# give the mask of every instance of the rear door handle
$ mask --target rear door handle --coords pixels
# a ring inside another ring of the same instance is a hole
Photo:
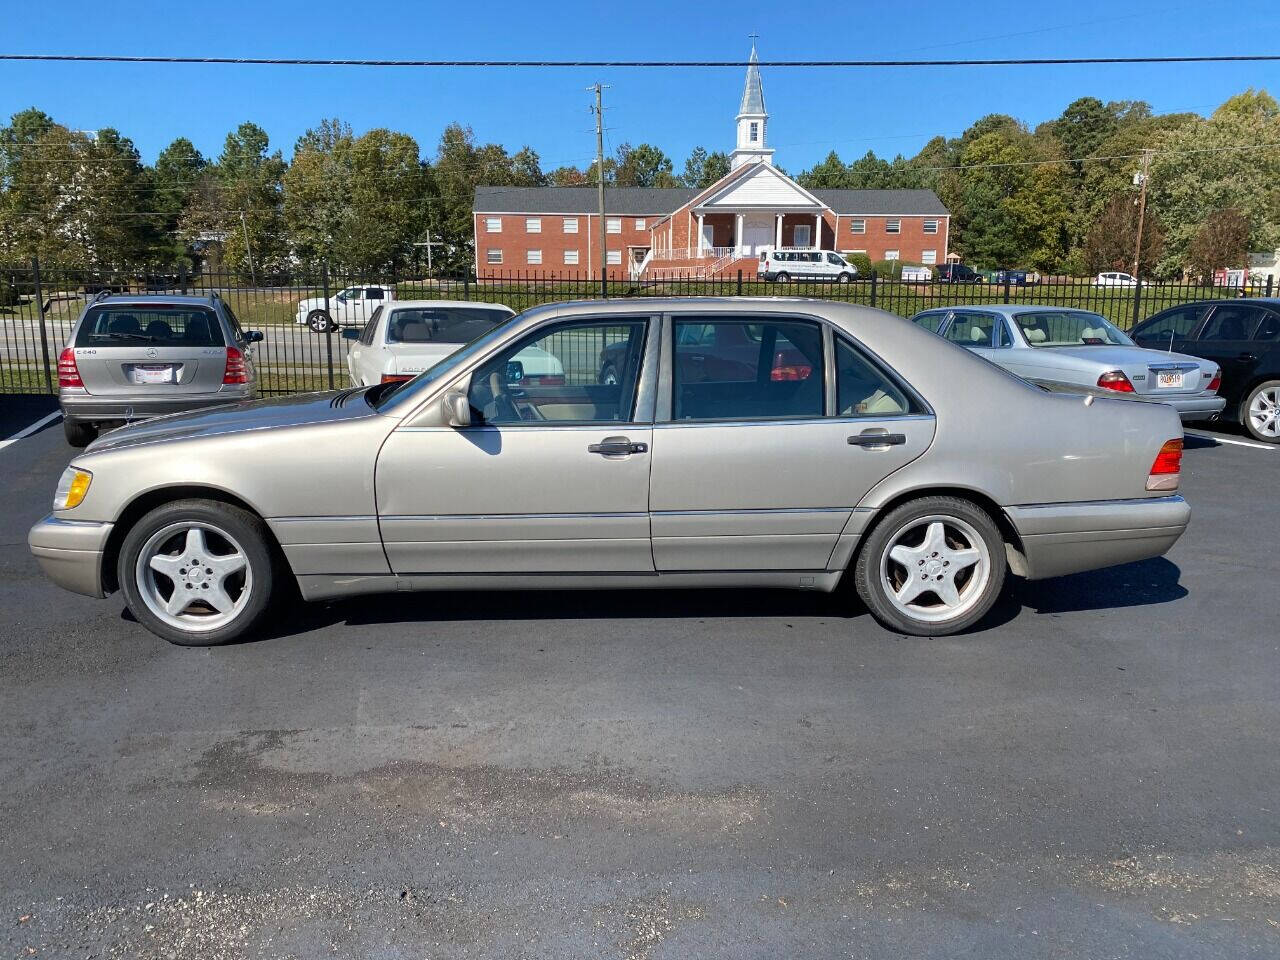
[[[622,456],[647,452],[647,444],[642,442],[633,443],[625,435],[615,437],[606,437],[603,441],[588,445],[588,452],[605,456]]]
[[[1248,352],[1243,352],[1238,355],[1236,359],[1243,362],[1249,363],[1254,362],[1258,359],[1255,354]]]
[[[879,433],[866,432],[847,437],[847,444],[867,448],[901,445],[906,444],[906,435],[898,433]]]

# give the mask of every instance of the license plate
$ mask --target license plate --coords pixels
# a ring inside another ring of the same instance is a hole
[[[1173,388],[1181,388],[1183,384],[1183,373],[1180,371],[1158,371],[1157,386],[1162,389]]]
[[[133,380],[135,384],[151,384],[170,383],[174,382],[174,367],[170,365],[134,365],[133,370]]]

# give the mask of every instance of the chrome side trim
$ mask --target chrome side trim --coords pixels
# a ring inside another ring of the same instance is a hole
[[[1129,498],[1084,501],[1070,501],[1008,505],[1023,510],[1068,507],[1083,507],[1121,505],[1167,505],[1185,502],[1183,497],[1179,495],[1163,497]]]
[[[719,510],[713,509],[651,511],[652,516],[726,516],[764,514],[800,514],[823,513],[849,513],[852,508],[846,507],[815,507],[811,508],[752,508]]]
[[[377,515],[323,515],[301,516],[285,516],[264,518],[269,522],[297,522],[304,521],[308,522],[325,521],[370,521],[378,519]]]
[[[844,423],[852,424],[915,421],[932,421],[936,418],[930,414],[910,414],[894,416],[797,418],[776,418],[770,419],[709,421],[699,420],[660,422],[653,425],[654,430],[676,428],[707,428],[740,427]]]
[[[538,513],[482,514],[407,515],[383,515],[378,518],[382,521],[413,521],[436,520],[448,521],[469,520],[552,519],[628,518],[647,517],[649,513],[642,511],[633,512],[598,513]]]

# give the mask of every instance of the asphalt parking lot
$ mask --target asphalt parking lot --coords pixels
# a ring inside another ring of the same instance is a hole
[[[0,449],[0,920],[6,957],[536,957],[1271,958],[1280,954],[1280,510],[1280,451],[1190,437],[1182,487],[1194,510],[1191,528],[1167,558],[1014,588],[981,628],[963,637],[919,641],[886,632],[846,598],[758,592],[431,595],[353,600],[303,609],[261,641],[207,650],[170,647],[128,619],[117,596],[102,602],[61,592],[41,577],[25,546],[26,529],[44,513],[69,452],[56,422]],[[45,416],[50,402],[2,399],[0,439]]]

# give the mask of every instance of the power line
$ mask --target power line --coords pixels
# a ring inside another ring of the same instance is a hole
[[[747,60],[411,60],[160,56],[42,54],[0,54],[0,62],[27,62],[287,66],[406,68],[616,68],[641,69],[742,68],[752,65]],[[1280,54],[1151,57],[1147,56],[1113,57],[886,60],[783,60],[757,61],[759,68],[888,68],[1170,64],[1279,62]]]

